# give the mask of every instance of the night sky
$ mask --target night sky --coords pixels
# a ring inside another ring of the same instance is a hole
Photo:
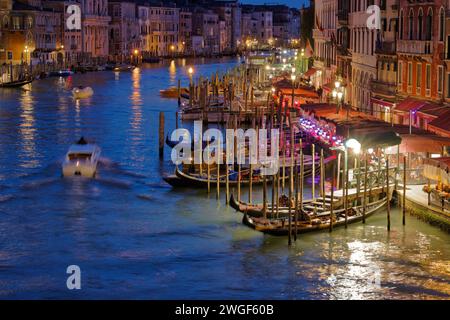
[[[291,7],[299,8],[303,6],[304,3],[305,5],[309,4],[309,0],[240,0],[245,4],[285,4]]]

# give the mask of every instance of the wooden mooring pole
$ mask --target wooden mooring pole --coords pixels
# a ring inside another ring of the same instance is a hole
[[[331,190],[330,194],[331,192],[330,213],[330,219],[329,232],[332,232],[333,230],[334,209],[334,193],[335,175],[335,171],[336,165],[335,161],[333,161],[332,166],[332,173]]]
[[[365,154],[365,160],[364,158],[365,163],[364,170],[365,170],[364,175],[364,183],[363,198],[364,196],[363,203],[363,214],[362,219],[363,225],[365,222],[365,218],[367,207],[367,193],[368,175],[368,156],[369,155]]]
[[[162,159],[164,154],[164,121],[165,123],[164,117],[164,113],[162,112],[160,112],[159,117],[159,155],[160,159]]]
[[[402,207],[402,221],[403,225],[405,225],[406,219],[406,194],[407,174],[406,176],[407,168],[407,161],[406,156],[405,154],[403,164],[404,168],[403,173],[403,188]],[[430,193],[428,193],[428,202],[430,202],[429,197],[430,197]]]
[[[390,213],[390,200],[389,181],[389,160],[387,157],[386,162],[386,190],[387,208],[387,230],[390,231],[391,224]]]

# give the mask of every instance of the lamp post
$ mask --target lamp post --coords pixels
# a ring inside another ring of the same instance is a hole
[[[292,85],[292,97],[291,108],[294,108],[294,104],[295,90],[295,85],[296,75],[294,73],[291,75]],[[292,69],[295,70],[295,68]]]
[[[340,81],[336,81],[335,84],[335,88],[332,92],[332,96],[335,100],[336,102],[337,112],[335,113],[339,113],[341,108],[341,104],[343,100],[344,96],[344,92],[345,88],[342,85]],[[349,111],[347,107],[347,122],[349,118]]]
[[[194,69],[191,67],[190,66],[188,70],[189,80],[189,98],[190,108],[194,107],[193,106],[193,78]]]
[[[138,60],[139,50],[137,49],[135,49],[133,53],[134,53],[135,61],[136,66],[138,64]]]
[[[359,155],[361,151],[361,146],[360,142],[355,139],[351,138],[346,140],[342,146],[336,147],[331,148],[331,150],[335,150],[340,151],[344,153],[344,164],[343,177],[346,177],[342,180],[344,181],[342,190],[343,190],[344,201],[345,221],[345,227],[347,227],[348,202],[349,177],[348,163],[349,155],[349,149],[352,149],[355,155]],[[337,169],[340,170],[340,168]]]

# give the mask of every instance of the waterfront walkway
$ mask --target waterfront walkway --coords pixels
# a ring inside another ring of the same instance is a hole
[[[450,233],[450,211],[441,208],[435,205],[428,205],[428,195],[423,190],[424,185],[408,185],[406,192],[405,207],[407,211],[421,219],[424,220],[433,225],[437,225],[442,229]],[[398,200],[399,205],[403,206],[403,185],[399,185],[397,194]]]

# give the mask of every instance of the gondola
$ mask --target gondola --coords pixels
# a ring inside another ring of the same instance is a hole
[[[255,230],[274,236],[285,236],[289,234],[289,227],[288,218],[284,217],[280,219],[270,219],[251,217],[248,214],[244,213],[243,224]],[[330,226],[330,212],[326,212],[316,215],[312,215],[311,219],[301,219],[296,226],[294,221],[291,222],[291,232],[294,233],[300,234],[317,231],[329,230]],[[347,215],[347,225],[361,221],[363,218],[363,209],[362,205],[357,207],[349,208]],[[367,205],[365,216],[366,219],[381,209],[387,204],[386,198],[384,198]],[[345,212],[343,208],[338,210],[334,211],[333,220],[333,228],[344,226],[346,224],[345,219]]]
[[[183,187],[206,188],[208,184],[208,179],[204,176],[206,175],[200,176],[197,174],[194,175],[183,172],[176,167],[175,174],[171,175],[164,176],[163,180],[169,184],[174,187]],[[259,175],[254,174],[253,179],[253,185],[259,185],[263,183],[263,178]],[[219,186],[226,186],[226,178],[225,174],[221,174],[219,181]],[[237,186],[238,184],[237,179],[233,179],[230,173],[229,180],[229,186]],[[210,177],[210,186],[213,186],[217,184],[217,179],[215,175]],[[249,184],[249,180],[244,178],[245,179],[241,179],[241,185]],[[305,170],[305,176],[311,175],[311,169],[307,169],[309,170]],[[248,170],[242,170],[241,174],[245,175],[246,172],[248,175]],[[267,183],[270,184],[272,179],[269,176],[267,179]],[[287,173],[284,179],[289,180],[289,176]],[[320,166],[317,166],[316,173],[320,170]],[[234,175],[238,174],[235,171]]]
[[[5,88],[15,88],[23,86],[32,82],[34,80],[30,78],[27,79],[23,80],[12,81],[10,82],[0,83],[0,87]]]
[[[263,204],[248,204],[243,202],[239,202],[234,196],[235,195],[231,194],[229,203],[232,208],[239,212],[246,214],[251,217],[258,218],[262,218],[264,215],[263,208]],[[278,216],[280,217],[287,216],[289,209],[287,206],[278,206]],[[276,214],[272,210],[271,201],[267,204],[266,213],[266,218],[270,218]],[[303,200],[303,206],[309,205],[314,202],[311,198],[310,200]],[[294,203],[290,210],[294,210]],[[317,198],[316,200],[318,203],[319,201]]]

